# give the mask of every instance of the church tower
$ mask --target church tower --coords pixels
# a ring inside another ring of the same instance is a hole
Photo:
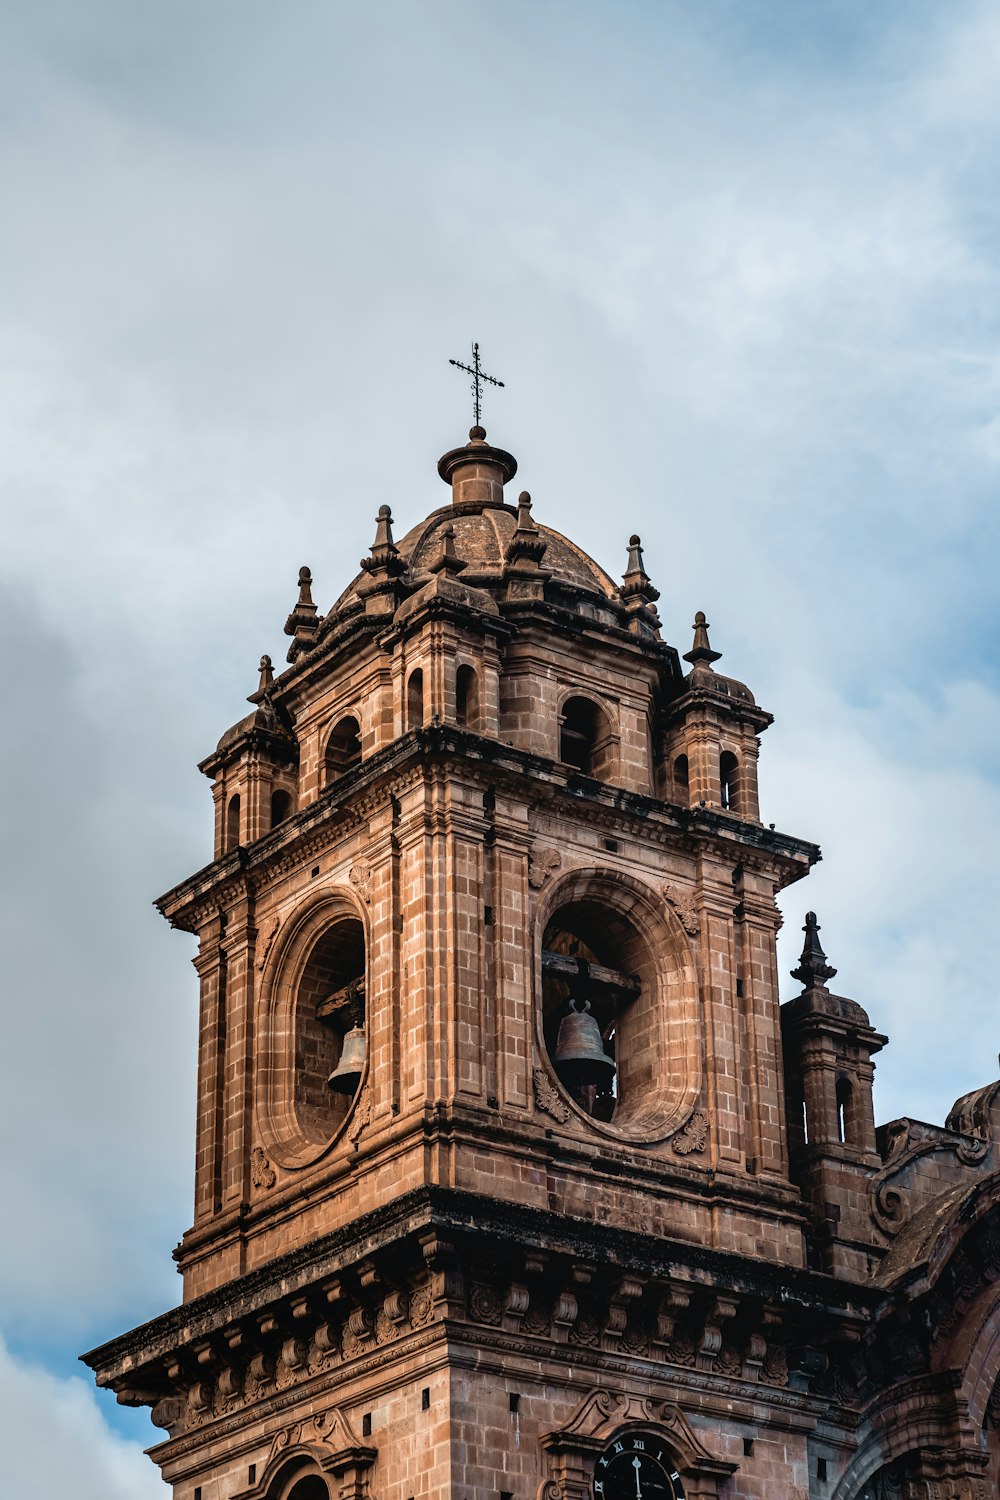
[[[639,537],[630,537],[620,585],[570,540],[536,520],[529,494],[506,498],[518,465],[477,426],[437,466],[448,500],[398,541],[385,503],[359,575],[321,616],[306,567],[288,623],[288,668],[276,676],[266,656],[250,710],[202,764],[215,804],[214,860],[158,901],[171,925],[196,936],[201,997],[194,1222],[176,1251],[185,1300],[176,1310],[86,1357],[121,1402],[148,1405],[164,1439],[151,1453],[179,1500],[642,1500],[831,1493],[815,1476],[838,1473],[854,1440],[830,1403],[856,1392],[859,1339],[885,1294],[869,1282],[886,1240],[853,1227],[842,1257],[814,1205],[849,1189],[859,1204],[879,1163],[870,1108],[871,1054],[882,1042],[863,1015],[837,1011],[815,966],[784,1034],[795,1058],[786,1099],[775,949],[778,891],[807,873],[819,850],[760,822],[756,769],[759,736],[771,721],[744,684],[720,673],[703,613],[684,661],[663,638]],[[805,1184],[788,1156],[803,1090],[815,1119]],[[849,1075],[870,1101],[836,1141],[837,1079]]]

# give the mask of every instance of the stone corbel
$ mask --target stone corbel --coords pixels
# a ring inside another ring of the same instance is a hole
[[[465,1282],[457,1250],[452,1243],[441,1238],[438,1233],[432,1231],[422,1236],[420,1242],[425,1262],[431,1274],[430,1287],[434,1305],[442,1316],[457,1315],[464,1311],[465,1295]]]

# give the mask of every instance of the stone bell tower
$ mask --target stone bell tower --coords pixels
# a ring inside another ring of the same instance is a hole
[[[86,1357],[121,1402],[148,1405],[165,1438],[151,1453],[178,1500],[605,1500],[806,1494],[820,1406],[811,1388],[834,1348],[855,1343],[877,1295],[837,1261],[841,1282],[807,1268],[806,1243],[830,1175],[868,1171],[874,1159],[869,1116],[838,1146],[814,1136],[809,1192],[791,1180],[775,956],[776,892],[807,873],[819,850],[760,823],[756,774],[758,737],[771,721],[743,684],[718,672],[703,613],[684,664],[662,634],[639,537],[630,537],[623,583],[616,583],[570,540],[536,521],[528,493],[505,499],[518,465],[478,426],[437,465],[449,499],[398,541],[385,503],[359,575],[321,616],[306,567],[288,623],[288,668],[276,676],[265,656],[251,709],[202,764],[215,800],[214,859],[157,903],[172,926],[197,937],[201,999],[194,1221],[175,1252],[185,1291],[182,1306]],[[795,1086],[821,1101],[821,1076],[870,1084],[869,1055],[883,1039],[832,1009],[814,972],[807,1000],[785,1025],[796,1046]]]

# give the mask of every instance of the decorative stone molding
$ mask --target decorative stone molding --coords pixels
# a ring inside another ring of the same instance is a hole
[[[271,1163],[263,1149],[259,1144],[252,1147],[250,1160],[252,1185],[259,1190],[267,1190],[273,1188],[276,1183],[276,1173]]]
[[[717,1458],[702,1442],[682,1412],[670,1402],[661,1402],[626,1391],[601,1388],[586,1396],[564,1427],[541,1435],[541,1445],[546,1455],[550,1472],[537,1491],[538,1500],[589,1500],[595,1464],[603,1448],[620,1433],[639,1427],[657,1432],[672,1454],[690,1500],[713,1500],[739,1465]]]
[[[695,899],[691,893],[667,883],[662,886],[663,897],[676,915],[688,936],[697,937],[700,933],[700,918]]]
[[[372,1099],[370,1086],[366,1083],[363,1087],[357,1099],[347,1134],[350,1141],[356,1148],[362,1134],[371,1122],[372,1110]]]
[[[552,1083],[545,1069],[541,1066],[533,1068],[533,1082],[535,1103],[538,1110],[549,1115],[559,1123],[564,1123],[569,1119],[571,1111],[569,1105]]]
[[[255,966],[258,971],[263,971],[280,926],[280,918],[275,914],[270,919],[258,942]]]
[[[708,1138],[709,1122],[706,1113],[697,1109],[689,1119],[674,1136],[672,1140],[672,1150],[677,1154],[683,1156],[704,1152]]]
[[[365,904],[370,904],[371,896],[372,869],[367,861],[361,860],[352,865],[349,872],[349,881]]]
[[[316,1413],[281,1430],[275,1437],[260,1479],[257,1483],[235,1495],[232,1500],[263,1500],[271,1491],[279,1475],[292,1475],[299,1466],[306,1472],[320,1472],[332,1475],[338,1480],[341,1500],[368,1500],[370,1471],[378,1455],[377,1448],[360,1442],[345,1414],[336,1406]]]
[[[911,1166],[921,1158],[937,1153],[952,1156],[960,1168],[985,1168],[991,1148],[990,1142],[978,1136],[962,1135],[907,1119],[893,1123],[889,1128],[888,1149],[884,1166],[871,1179],[868,1186],[868,1206],[872,1221],[887,1238],[894,1238],[909,1220],[908,1197],[904,1178]]]
[[[543,848],[538,850],[532,850],[529,856],[528,878],[530,886],[534,889],[541,889],[552,875],[562,867],[562,857],[559,850],[551,848]]]

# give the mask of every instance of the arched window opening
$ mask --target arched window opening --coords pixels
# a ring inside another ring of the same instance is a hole
[[[227,852],[237,847],[240,842],[240,813],[241,801],[239,793],[230,797],[227,807],[226,824],[226,836],[225,847]]]
[[[739,762],[735,754],[726,750],[720,757],[720,778],[721,800],[723,808],[735,811],[739,810],[740,801],[739,792]]]
[[[849,1143],[852,1121],[850,1117],[853,1092],[851,1084],[845,1077],[839,1077],[836,1086],[836,1104],[838,1141],[842,1143]]]
[[[610,779],[614,766],[614,741],[607,716],[601,708],[591,700],[581,697],[570,697],[563,706],[560,739],[560,760],[588,776],[600,779]]]
[[[295,1068],[294,1103],[300,1129],[307,1139],[318,1143],[328,1140],[345,1117],[362,1076],[364,1064],[365,988],[365,945],[363,924],[356,918],[344,917],[326,930],[313,947],[298,986],[294,1016],[294,1048]]]
[[[408,680],[406,700],[406,730],[413,730],[422,728],[424,721],[423,676],[422,669],[416,668],[410,675]]]
[[[330,1493],[329,1488],[324,1478],[316,1474],[311,1474],[303,1477],[293,1484],[291,1488],[282,1500],[330,1500]]]
[[[325,783],[329,785],[361,762],[362,754],[360,725],[354,716],[346,716],[335,725],[328,739],[325,755]]]
[[[289,817],[293,810],[293,801],[291,793],[284,789],[278,789],[271,794],[271,829],[275,828]]]
[[[802,1145],[808,1145],[809,1141],[809,1136],[808,1115],[805,1102],[803,1098],[801,1106],[801,1113]]]
[[[561,907],[548,923],[543,936],[542,969],[543,1036],[554,1070],[579,1107],[595,1119],[620,1123],[647,1112],[657,1098],[661,1081],[657,1070],[658,1038],[655,967],[647,942],[629,920],[595,900],[578,900]]]
[[[456,676],[456,721],[459,726],[475,730],[479,728],[479,691],[478,676],[474,668],[468,665],[463,665],[458,668]]]
[[[673,767],[674,794],[676,802],[682,806],[690,806],[689,764],[687,755],[682,754],[675,759]]]

